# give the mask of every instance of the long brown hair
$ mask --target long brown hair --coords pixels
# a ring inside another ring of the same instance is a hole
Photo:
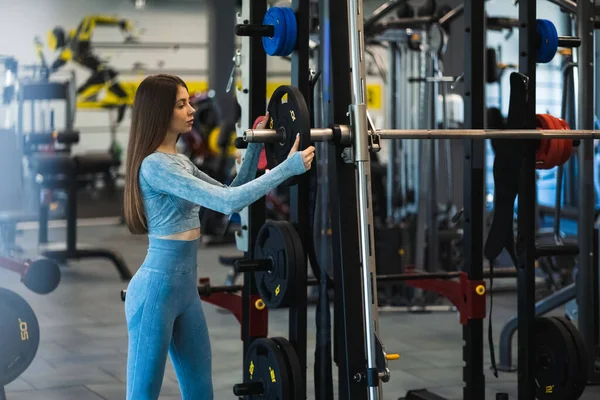
[[[165,74],[159,74],[145,78],[137,89],[133,105],[130,132],[126,157],[126,162],[124,196],[124,212],[125,220],[131,233],[136,234],[144,234],[148,232],[143,202],[139,185],[139,173],[142,162],[147,156],[154,152],[164,140],[172,117],[179,85],[187,89],[186,84],[178,77]]]

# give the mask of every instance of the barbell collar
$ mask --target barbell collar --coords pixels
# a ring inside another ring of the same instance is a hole
[[[352,142],[352,136],[351,127],[347,125],[336,125],[334,128],[334,137],[335,141],[342,144],[343,145],[350,145]]]
[[[271,129],[249,129],[244,132],[243,137],[243,141],[250,143],[281,143],[285,141],[285,132]]]

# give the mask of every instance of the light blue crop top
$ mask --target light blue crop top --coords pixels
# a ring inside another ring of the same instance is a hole
[[[262,144],[250,143],[240,169],[230,186],[220,183],[198,169],[186,155],[155,152],[146,157],[141,164],[139,183],[144,205],[149,237],[166,236],[200,227],[199,212],[201,206],[229,215],[241,210],[261,198],[289,178],[306,172],[301,153],[297,152],[291,157],[263,175],[255,179]]]

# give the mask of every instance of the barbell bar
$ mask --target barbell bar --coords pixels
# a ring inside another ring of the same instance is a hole
[[[600,131],[592,130],[545,130],[539,129],[507,130],[485,129],[441,129],[437,130],[421,129],[406,130],[386,129],[369,130],[369,135],[375,135],[382,139],[549,139],[553,138],[568,139],[593,139],[600,138]],[[311,140],[318,142],[330,141],[338,137],[342,144],[351,144],[351,131],[349,126],[341,125],[332,128],[311,128]],[[247,143],[284,143],[287,132],[283,130],[261,129],[247,129],[241,138]]]

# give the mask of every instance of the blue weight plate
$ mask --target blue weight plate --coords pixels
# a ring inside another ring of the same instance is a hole
[[[290,11],[293,11],[288,7],[281,7],[281,11],[285,19],[286,24],[286,28],[285,39],[283,43],[282,52],[281,56],[286,56],[290,55],[293,51],[289,51],[290,46],[290,42],[293,38],[289,35],[290,25],[292,23],[290,16]]]
[[[285,16],[286,20],[286,37],[284,49],[282,55],[285,56],[292,54],[296,46],[297,34],[297,23],[296,16],[293,9],[288,7],[283,7],[282,10]]]
[[[286,19],[283,12],[280,7],[273,6],[267,11],[263,20],[264,25],[274,25],[274,37],[263,37],[262,40],[264,49],[267,54],[272,56],[281,54],[284,49],[286,33]]]
[[[558,48],[558,34],[557,30],[555,26],[551,21],[547,21],[548,30],[549,34],[549,41],[552,51],[552,58],[549,60],[552,60],[557,52]]]
[[[549,63],[554,57],[558,48],[558,34],[554,25],[551,21],[543,19],[538,19],[536,22],[536,31],[540,38],[540,44],[536,54],[536,62],[541,63]]]

